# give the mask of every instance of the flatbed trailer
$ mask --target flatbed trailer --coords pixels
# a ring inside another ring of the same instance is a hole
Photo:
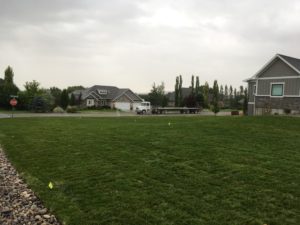
[[[152,111],[153,114],[165,114],[169,112],[177,112],[183,114],[195,114],[200,112],[201,110],[201,108],[193,107],[159,107],[157,108],[153,108]]]

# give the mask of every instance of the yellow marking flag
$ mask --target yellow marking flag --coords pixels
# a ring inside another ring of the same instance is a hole
[[[53,189],[53,185],[52,182],[48,182],[50,183],[48,185],[49,189]]]

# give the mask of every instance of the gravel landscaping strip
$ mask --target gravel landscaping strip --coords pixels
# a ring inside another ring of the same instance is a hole
[[[50,225],[48,224],[58,225],[60,224],[55,217],[55,216],[48,212],[41,202],[35,195],[33,191],[29,189],[25,183],[21,179],[19,175],[7,159],[2,149],[0,147],[0,225],[17,225],[22,224],[31,225],[35,224],[44,225]]]

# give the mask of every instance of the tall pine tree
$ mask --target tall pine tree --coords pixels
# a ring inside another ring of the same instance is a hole
[[[10,106],[9,102],[11,98],[11,95],[17,95],[17,94],[19,90],[17,86],[15,85],[13,81],[14,75],[13,69],[9,66],[8,66],[4,73],[4,80],[1,80],[0,85],[0,107],[10,108]]]
[[[195,94],[195,90],[194,79],[194,75],[192,75],[191,80],[191,94],[194,95]]]
[[[224,99],[224,92],[223,85],[221,85],[220,88],[220,100],[223,101]]]
[[[204,103],[204,107],[208,107],[209,105],[209,86],[208,82],[205,82],[205,84],[203,88],[203,95]]]
[[[220,111],[219,104],[219,89],[218,85],[217,80],[215,80],[213,86],[213,92],[212,107],[212,111],[216,114]]]
[[[248,91],[246,87],[244,90],[244,96],[243,109],[243,113],[244,115],[248,115]]]
[[[197,97],[200,93],[200,83],[199,78],[200,77],[196,76],[196,81],[195,90],[195,94]]]
[[[175,88],[175,106],[178,107],[179,105],[179,78],[177,75],[176,79]]]
[[[183,98],[182,87],[183,79],[182,81],[182,77],[180,74],[179,79],[179,89],[178,87],[179,91],[179,99],[178,106],[181,106],[183,103]]]
[[[63,109],[66,109],[69,103],[69,98],[68,93],[66,89],[64,89],[61,94],[61,105]]]
[[[228,91],[228,87],[229,86],[225,85],[225,89],[224,94],[226,100],[227,100],[229,96]]]

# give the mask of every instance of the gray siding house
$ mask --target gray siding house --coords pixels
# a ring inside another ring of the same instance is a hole
[[[279,54],[277,54],[252,77],[246,80],[248,84],[249,99],[248,106],[248,115],[279,114],[289,111],[294,114],[299,113],[300,111],[300,59],[295,58]]]
[[[72,92],[74,95],[76,100],[81,100],[81,107],[107,107],[119,109],[125,111],[130,111],[135,110],[138,105],[143,101],[140,97],[128,88],[119,88],[112,86],[108,86],[96,85],[89,88]]]

